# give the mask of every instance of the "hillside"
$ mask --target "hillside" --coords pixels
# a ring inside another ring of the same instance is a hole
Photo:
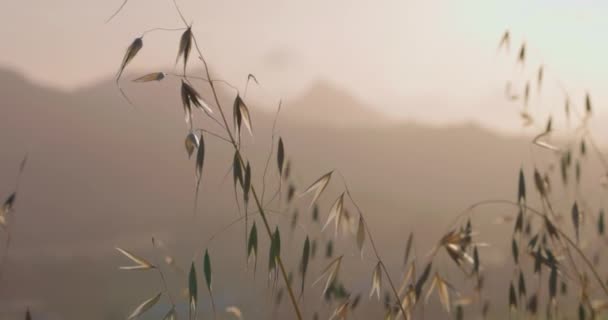
[[[124,314],[136,303],[158,287],[155,275],[137,275],[118,272],[116,267],[125,261],[113,250],[116,245],[152,254],[150,240],[153,236],[183,250],[175,255],[186,265],[192,251],[204,248],[209,237],[238,217],[228,171],[232,157],[230,147],[207,135],[207,152],[199,213],[193,218],[194,163],[188,159],[183,144],[186,130],[177,82],[173,80],[143,85],[127,84],[127,92],[138,107],[133,108],[125,103],[111,80],[74,92],[60,92],[38,86],[9,71],[0,71],[0,141],[2,156],[0,193],[3,197],[12,190],[19,160],[28,151],[30,160],[22,182],[17,207],[18,216],[6,274],[0,285],[0,317],[29,305],[47,311],[50,319],[108,319]],[[344,91],[320,80],[304,96],[287,99],[277,128],[284,140],[288,158],[292,160],[296,186],[301,189],[329,170],[337,167],[348,181],[353,194],[367,213],[379,246],[384,253],[401,252],[410,231],[416,230],[424,250],[439,237],[449,220],[469,204],[486,199],[515,199],[517,171],[523,163],[530,173],[531,153],[527,138],[500,136],[471,125],[455,127],[426,127],[411,123],[395,124]],[[242,255],[243,227],[239,226],[229,230],[209,246],[217,263],[228,265],[217,276],[217,297],[221,305],[239,304],[250,308],[255,302],[243,300],[259,287],[265,288],[263,276],[254,287],[249,273],[245,275]],[[245,153],[253,163],[254,181],[259,189],[264,164],[270,145],[270,131],[274,114],[251,105],[255,138],[246,138]],[[321,219],[325,220],[329,206],[342,188],[337,177],[323,197]],[[219,133],[220,129],[197,112],[197,124]],[[364,274],[359,282],[363,291],[368,285],[368,269],[353,267]],[[387,255],[387,259],[397,272],[402,257]],[[233,93],[227,90],[222,95],[222,102],[231,108]],[[512,212],[499,209],[485,222],[490,226],[498,215]],[[287,244],[298,245],[304,235],[299,231]],[[267,181],[277,181],[273,159]],[[351,242],[340,242],[340,249],[354,251]],[[234,294],[234,285],[247,282],[245,290]],[[537,150],[533,153],[537,161],[547,156],[546,152]],[[273,218],[274,222],[289,226],[289,218]],[[590,163],[589,175],[596,174],[596,164]],[[297,253],[287,260],[297,266]],[[240,272],[240,276],[229,278],[230,271]],[[308,213],[302,213],[304,223],[308,223]],[[321,260],[312,272],[324,265]]]

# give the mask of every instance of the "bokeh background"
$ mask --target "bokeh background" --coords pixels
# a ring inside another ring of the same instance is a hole
[[[399,279],[407,234],[415,230],[421,258],[446,228],[451,218],[471,203],[487,199],[515,199],[517,176],[520,166],[531,176],[533,166],[553,161],[549,152],[531,146],[530,139],[541,131],[548,117],[553,116],[557,143],[572,133],[574,125],[567,122],[562,110],[567,95],[575,112],[583,113],[585,92],[591,92],[595,111],[590,125],[600,146],[608,142],[608,110],[602,106],[607,99],[608,45],[602,38],[608,27],[608,4],[598,1],[329,1],[255,0],[197,1],[179,0],[179,4],[196,35],[215,77],[229,81],[242,91],[251,72],[260,82],[249,86],[246,99],[252,111],[255,138],[245,138],[245,151],[254,164],[254,180],[260,185],[278,102],[282,101],[277,127],[293,165],[294,183],[300,190],[330,169],[339,168],[368,216],[382,253]],[[113,82],[125,50],[134,38],[149,29],[183,27],[171,0],[130,0],[111,22],[104,22],[121,4],[121,0],[103,1],[90,0],[20,1],[7,0],[0,3],[0,195],[4,198],[14,189],[20,160],[27,152],[29,159],[20,186],[8,262],[0,283],[0,318],[19,318],[27,305],[42,319],[119,319],[160,287],[156,275],[118,272],[117,267],[126,261],[114,250],[115,245],[162,258],[151,246],[150,238],[161,239],[184,268],[208,246],[214,261],[216,297],[220,306],[239,305],[249,318],[291,317],[287,302],[274,315],[272,290],[266,283],[265,249],[261,255],[258,276],[244,266],[243,225],[228,229],[213,241],[207,240],[239,216],[232,192],[230,147],[209,137],[199,214],[192,216],[194,165],[182,148],[186,130],[177,80],[171,77],[159,83],[133,84],[129,80],[152,71],[181,72],[175,64],[180,32],[153,32],[144,36],[144,48],[128,67],[121,84],[137,108],[127,104]],[[486,253],[488,266],[510,273],[508,244],[510,229],[502,224],[512,208],[489,208],[479,222],[484,240],[496,242]],[[352,239],[337,240],[335,251],[347,253],[352,289],[367,294],[374,262],[368,251],[362,263]],[[332,234],[321,235],[305,206],[300,206],[298,229],[284,236],[287,261],[296,269],[304,236],[311,233],[326,241]],[[582,187],[593,207],[600,207],[605,190],[598,187],[601,174],[597,161],[589,159],[582,172],[590,183]],[[505,99],[506,82],[510,80],[513,92],[521,95],[528,78],[533,86],[528,109],[537,121],[530,127],[522,127],[523,102]],[[337,178],[320,202],[322,222],[341,187]],[[556,206],[568,207],[576,195],[555,187]],[[506,301],[503,279],[489,279],[498,301]],[[275,216],[272,221],[289,228],[294,209],[283,206],[288,217]],[[231,107],[234,90],[220,85],[222,104]],[[516,63],[517,52],[524,41],[528,52],[524,67]],[[309,275],[313,279],[329,260],[320,255]],[[511,32],[510,50],[497,48],[505,29]],[[277,187],[273,159],[267,185],[269,194]],[[546,72],[541,90],[536,85],[535,76],[540,64]],[[320,288],[315,286],[305,300],[316,307]],[[184,284],[178,271],[170,279],[175,293]],[[367,311],[376,316],[382,306],[364,299]],[[202,65],[193,61],[188,72],[202,75]],[[215,126],[199,114],[196,124],[209,128]],[[209,96],[207,85],[198,82],[202,94]]]

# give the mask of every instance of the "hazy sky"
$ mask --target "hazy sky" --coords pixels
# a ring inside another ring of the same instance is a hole
[[[502,98],[505,79],[516,78],[515,86],[521,90],[526,73],[514,68],[514,54],[523,39],[528,43],[528,76],[533,79],[539,62],[546,65],[546,89],[537,113],[542,119],[561,110],[563,96],[555,85],[557,76],[566,84],[575,101],[581,101],[585,89],[592,91],[598,117],[607,120],[608,114],[600,105],[608,99],[608,43],[604,40],[608,25],[608,5],[603,1],[512,0],[506,1],[469,0],[382,1],[361,0],[178,0],[188,19],[194,23],[195,32],[213,68],[227,79],[241,86],[248,73],[254,73],[265,86],[261,94],[275,99],[292,95],[306,88],[316,78],[326,78],[380,109],[396,116],[436,123],[474,120],[486,126],[519,131],[520,124],[517,114],[522,105],[505,103]],[[9,66],[25,73],[32,79],[52,86],[73,89],[114,75],[127,45],[144,30],[156,27],[174,28],[183,26],[170,0],[129,0],[123,11],[109,24],[103,22],[123,0],[5,0],[0,5],[0,65]],[[159,68],[172,69],[180,32],[159,32],[146,35],[143,50],[129,69],[154,71]],[[496,55],[497,43],[506,27],[512,32],[511,56]]]

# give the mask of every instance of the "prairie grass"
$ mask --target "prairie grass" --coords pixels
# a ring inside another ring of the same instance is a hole
[[[399,275],[387,266],[374,240],[374,232],[366,220],[366,212],[351,193],[346,177],[336,167],[306,180],[309,184],[303,188],[294,182],[289,145],[275,130],[280,104],[272,127],[271,146],[266,162],[259,166],[248,160],[243,135],[256,136],[256,126],[246,98],[249,84],[261,85],[253,74],[248,74],[244,91],[223,80],[213,79],[195,31],[174,0],[176,12],[185,26],[177,29],[157,28],[145,31],[128,46],[116,77],[117,87],[131,105],[136,105],[120,87],[123,73],[130,63],[144,47],[144,34],[163,31],[180,31],[175,65],[182,64],[183,73],[153,71],[132,80],[138,83],[158,82],[170,76],[181,80],[179,89],[187,133],[184,139],[184,147],[189,158],[194,158],[193,215],[200,214],[199,194],[201,184],[205,183],[205,159],[214,153],[205,148],[205,139],[218,139],[233,150],[234,155],[229,165],[235,201],[241,216],[225,228],[240,227],[244,230],[243,264],[253,269],[252,276],[264,272],[278,306],[286,294],[294,319],[304,319],[304,309],[312,311],[313,318],[345,319],[355,317],[362,298],[376,299],[384,311],[375,318],[394,319],[420,319],[425,317],[425,306],[430,299],[437,299],[445,311],[444,315],[458,318],[565,318],[592,319],[600,317],[608,306],[608,287],[599,262],[605,240],[605,215],[603,209],[588,203],[579,188],[586,158],[595,156],[603,166],[602,177],[590,182],[600,189],[607,179],[608,165],[588,126],[594,115],[590,93],[580,98],[580,105],[574,103],[574,98],[564,92],[564,107],[560,114],[577,124],[568,139],[553,141],[552,136],[556,129],[550,116],[530,142],[533,152],[549,153],[550,163],[533,163],[531,171],[520,170],[513,173],[514,197],[476,202],[454,217],[441,237],[433,243],[417,244],[415,232],[396,236],[395,242],[405,243],[403,264]],[[176,262],[168,252],[161,262],[122,248],[116,248],[129,264],[119,268],[131,272],[157,272],[162,286],[140,301],[133,301],[133,311],[124,318],[137,319],[161,301],[169,306],[163,313],[165,320],[181,318],[201,319],[202,292],[206,290],[214,318],[244,318],[248,315],[237,306],[218,304],[214,298],[214,289],[223,284],[215,282],[214,273],[221,269],[222,261],[214,260],[213,249],[208,247],[192,254],[195,258],[182,268],[190,271],[182,275],[184,294],[177,294],[169,289],[165,275]],[[484,267],[485,247],[476,224],[480,213],[493,214],[479,209],[501,206],[515,213],[502,224],[509,232],[510,251],[502,254],[511,257],[513,273],[493,276]],[[505,98],[519,106],[523,126],[538,125],[530,98],[542,93],[550,78],[545,75],[545,65],[539,65],[533,75],[518,81],[508,80],[505,85]],[[354,264],[363,260],[365,249],[374,266],[369,272],[369,292],[356,291],[340,277]],[[299,212],[311,212],[312,222],[319,224],[320,232],[304,229],[306,235],[301,243],[285,241],[299,225]],[[0,212],[0,224],[6,232],[5,262],[10,242],[10,220],[19,184],[6,200]],[[505,293],[506,301],[491,300],[486,292],[486,278],[495,276],[511,278],[506,287],[500,289]],[[556,194],[554,186],[560,183],[575,199],[566,213],[554,203],[564,195]],[[218,99],[218,84],[226,85],[236,91],[231,109]],[[523,70],[533,66],[526,65],[528,52],[526,42],[515,51],[514,66]],[[507,30],[500,39],[497,54],[511,58],[511,35]],[[336,252],[334,244],[338,240],[352,242],[355,251]],[[313,287],[321,288],[319,300],[303,300],[304,292]],[[211,96],[203,96],[191,79],[204,80],[211,92]],[[283,258],[287,251],[302,253],[299,263],[290,265]],[[290,226],[273,224],[269,214],[291,217]],[[490,310],[497,305],[507,305],[510,314],[500,316]],[[215,127],[197,128],[198,117],[209,118]],[[320,212],[318,203],[328,200],[332,205],[327,213]],[[432,246],[430,252],[418,256],[416,246]],[[268,259],[263,271],[257,271],[260,257]],[[270,190],[266,179],[275,179],[276,190]],[[327,191],[330,184],[342,190],[336,194]],[[262,183],[256,186],[252,177],[262,175]],[[313,263],[317,264],[318,274],[309,274]],[[128,2],[124,1],[110,19],[114,18]],[[315,259],[323,248],[326,260]],[[199,75],[189,73],[192,69],[201,70]],[[153,247],[158,249],[158,242],[152,238]],[[18,173],[24,172],[25,158]],[[451,268],[441,267],[447,261]],[[521,94],[514,87],[523,87]],[[26,319],[31,317],[28,309]]]

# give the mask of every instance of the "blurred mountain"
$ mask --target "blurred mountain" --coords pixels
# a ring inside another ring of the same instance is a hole
[[[198,260],[203,249],[209,247],[216,272],[215,296],[221,306],[238,305],[255,319],[267,317],[257,303],[268,304],[270,292],[263,275],[254,279],[244,263],[244,223],[222,229],[243,215],[235,203],[230,171],[233,152],[230,145],[206,133],[206,157],[198,212],[193,214],[194,186],[194,159],[189,159],[183,146],[187,128],[180,99],[179,80],[168,78],[159,83],[135,84],[124,81],[122,85],[135,106],[127,104],[111,79],[74,92],[61,92],[39,86],[10,71],[0,70],[0,140],[2,159],[0,170],[0,194],[3,198],[13,190],[19,163],[26,152],[30,158],[20,185],[7,268],[0,282],[0,317],[8,320],[27,305],[51,319],[110,319],[122,315],[160,289],[157,274],[118,272],[117,266],[129,263],[113,249],[117,245],[160,260],[165,253],[152,250],[150,238],[162,239],[180,266],[187,267],[194,251]],[[379,247],[397,277],[408,232],[416,231],[420,258],[463,208],[484,199],[515,199],[518,170],[522,165],[530,177],[532,160],[554,159],[544,150],[532,149],[527,138],[500,136],[471,124],[453,127],[427,127],[412,123],[396,124],[345,91],[321,80],[300,96],[285,100],[277,126],[277,134],[284,138],[286,154],[292,165],[291,183],[300,191],[329,170],[336,169],[344,176],[354,197],[365,211]],[[252,164],[254,183],[260,194],[264,184],[266,202],[278,189],[276,161],[272,155],[266,179],[262,178],[270,147],[274,113],[250,104],[255,137],[243,132],[243,151]],[[271,224],[279,223],[287,232],[295,210],[299,210],[299,226],[292,234],[284,232],[287,264],[296,269],[302,240],[307,234],[322,241],[318,226],[310,223],[309,197],[297,198],[298,207],[285,203],[284,187],[280,206],[285,214],[271,214]],[[485,240],[508,239],[511,227],[497,228],[492,222],[516,211],[512,208],[492,207],[482,219]],[[354,289],[367,293],[373,261],[348,263]],[[322,222],[327,216],[327,210],[343,189],[341,176],[336,173],[320,202]],[[232,125],[231,110],[235,92],[222,85],[219,99],[227,113],[227,122]],[[225,136],[218,124],[196,110],[195,125]],[[353,241],[346,236],[336,242],[336,251],[358,256]],[[220,120],[220,113],[205,83],[193,80]],[[589,162],[582,173],[593,180],[598,178],[597,164]],[[503,265],[505,254],[497,253],[500,243],[487,255],[497,265]],[[171,278],[176,295],[185,283],[178,272]],[[318,257],[311,272],[314,276],[328,262]],[[555,193],[559,195],[559,172],[552,172]],[[260,302],[252,298],[259,289],[265,292]],[[291,310],[285,301],[281,309],[288,318]],[[266,239],[261,236],[261,252],[266,253]],[[250,206],[251,221],[258,219]],[[276,200],[268,208],[280,208]],[[257,273],[266,272],[263,262]],[[311,288],[313,296],[321,288]]]

